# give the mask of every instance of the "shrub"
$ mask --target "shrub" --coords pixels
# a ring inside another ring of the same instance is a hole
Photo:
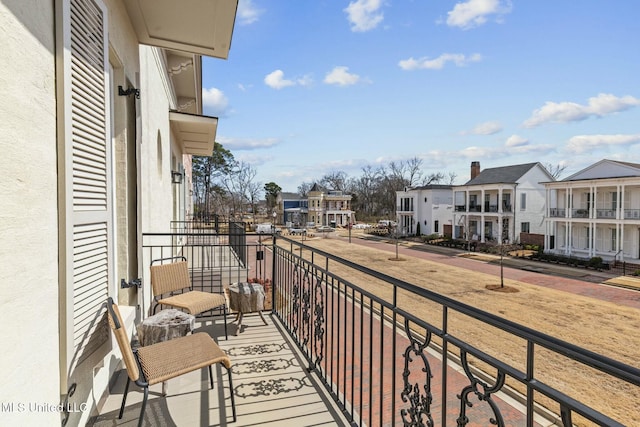
[[[640,276],[640,268],[639,270],[635,270],[632,274],[634,276]]]
[[[588,262],[588,267],[595,268],[593,269],[598,269],[602,267],[603,261],[601,257],[597,257],[596,255],[596,257],[592,257]]]

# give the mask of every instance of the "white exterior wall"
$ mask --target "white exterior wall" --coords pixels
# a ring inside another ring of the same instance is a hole
[[[0,336],[4,337],[6,351],[0,355],[0,363],[7,368],[0,391],[1,419],[5,425],[59,425],[62,418],[56,407],[67,392],[60,371],[60,311],[58,186],[55,3],[36,0],[3,0],[0,5],[0,77],[2,125],[0,135],[0,166],[5,173],[5,183],[0,188],[0,238],[3,243],[0,247],[0,279],[5,284],[0,292]],[[157,49],[140,47],[122,2],[117,0],[104,0],[108,13],[108,29],[111,64],[115,66],[111,91],[115,109],[126,100],[117,95],[117,85],[129,80],[141,89],[141,98],[136,105],[141,185],[138,190],[141,232],[167,231],[174,214],[173,203],[174,188],[171,182],[172,157],[183,163],[181,147],[173,147],[168,117],[170,97]],[[88,377],[78,377],[78,390],[69,402],[84,410],[71,415],[68,425],[84,425],[108,389],[108,381],[119,366],[119,351],[113,350],[98,361]],[[123,139],[124,120],[114,113],[113,153],[115,163],[119,158],[116,147]],[[120,306],[127,327],[130,332],[136,315],[134,308]],[[53,410],[33,410],[29,405],[54,406]],[[144,299],[150,300],[149,284],[145,282]],[[117,296],[118,284],[109,287],[113,297]],[[113,193],[112,197],[116,206],[124,200]],[[127,232],[114,235],[116,240]]]
[[[429,231],[428,233],[424,232],[423,234],[428,234],[435,233],[434,226],[436,220],[439,221],[439,227],[437,233],[443,236],[444,225],[451,225],[453,221],[453,192],[451,189],[447,190],[443,189],[436,189],[438,190],[433,190],[431,196],[428,196],[428,202],[431,206],[431,218]]]
[[[451,224],[453,216],[453,193],[451,189],[408,189],[407,191],[396,191],[396,204],[400,209],[402,199],[410,198],[413,199],[413,212],[400,211],[397,215],[397,220],[399,225],[403,226],[403,218],[409,217],[413,218],[413,230],[407,230],[407,233],[414,234],[417,230],[417,224],[420,223],[420,234],[425,235],[436,233],[434,227],[435,221],[439,221],[439,228],[437,233],[442,234],[444,225]]]
[[[546,194],[544,185],[539,183],[549,181],[549,177],[539,167],[534,167],[524,175],[518,182],[516,189],[516,200],[512,200],[512,204],[515,208],[514,212],[515,218],[515,238],[517,241],[521,230],[521,224],[524,222],[530,222],[530,233],[537,234],[545,234],[545,228],[544,220],[546,205]],[[526,207],[523,211],[521,204],[521,195],[526,192]]]
[[[0,329],[4,350],[0,356],[0,364],[4,367],[3,382],[0,388],[1,418],[3,425],[60,425],[60,415],[56,412],[35,412],[17,405],[35,403],[57,404],[60,400],[58,321],[58,249],[56,120],[54,12],[53,3],[36,0],[3,0],[0,5],[0,112],[2,119],[0,138],[0,166],[5,180],[0,188],[0,280]],[[13,410],[5,406],[13,404]]]

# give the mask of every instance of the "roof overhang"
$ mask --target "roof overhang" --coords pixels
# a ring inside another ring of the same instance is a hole
[[[170,124],[174,134],[183,148],[183,153],[200,156],[211,156],[213,152],[218,122],[218,118],[208,116],[182,113],[171,111],[169,115]]]
[[[127,11],[140,43],[165,48],[225,59],[228,57],[238,4],[238,0],[124,0]]]

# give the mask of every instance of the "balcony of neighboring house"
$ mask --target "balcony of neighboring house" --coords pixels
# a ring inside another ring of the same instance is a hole
[[[208,372],[199,370],[167,382],[167,395],[162,397],[162,385],[152,387],[144,418],[149,425],[346,425],[369,426],[420,425],[480,425],[573,426],[577,420],[585,425],[625,425],[625,419],[612,419],[605,401],[594,403],[563,387],[561,375],[575,375],[581,367],[592,374],[584,375],[582,389],[598,389],[611,402],[640,386],[640,370],[452,299],[322,251],[296,240],[275,235],[259,240],[245,234],[242,226],[209,230],[191,226],[180,228],[198,232],[143,235],[143,258],[147,260],[181,255],[188,259],[193,288],[211,292],[224,292],[229,284],[254,278],[273,285],[265,287],[266,326],[256,314],[247,314],[238,335],[232,314],[227,318],[229,337],[224,337],[224,316],[215,313],[197,319],[197,330],[210,334],[231,359],[237,421],[232,424],[230,390],[226,371],[216,369],[214,390],[208,389]],[[130,390],[122,420],[117,419],[126,373],[121,370],[110,387],[109,396],[94,426],[130,425],[139,417],[141,392]],[[478,337],[482,331],[492,331],[487,342]]]
[[[566,209],[562,208],[551,208],[550,211],[550,217],[557,218],[564,218],[565,216]]]

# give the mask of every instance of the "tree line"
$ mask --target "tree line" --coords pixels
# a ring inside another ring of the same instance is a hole
[[[192,161],[194,202],[194,213],[195,217],[216,214],[231,219],[241,219],[248,206],[253,213],[258,211],[259,202],[265,200],[268,212],[275,208],[277,196],[283,189],[275,182],[262,183],[256,181],[257,170],[248,163],[237,161],[231,152],[216,142],[211,157],[194,156]],[[352,196],[351,206],[360,220],[370,220],[386,217],[394,217],[396,209],[396,192],[409,187],[416,187],[439,184],[452,186],[457,176],[454,172],[427,172],[424,167],[423,160],[417,157],[401,161],[393,161],[388,164],[375,167],[368,165],[362,168],[360,176],[348,176],[344,171],[335,171],[326,174],[315,181],[303,182],[297,189],[300,196],[305,199],[313,185],[317,184],[326,190],[336,190]],[[546,168],[556,180],[567,166],[544,164]]]

